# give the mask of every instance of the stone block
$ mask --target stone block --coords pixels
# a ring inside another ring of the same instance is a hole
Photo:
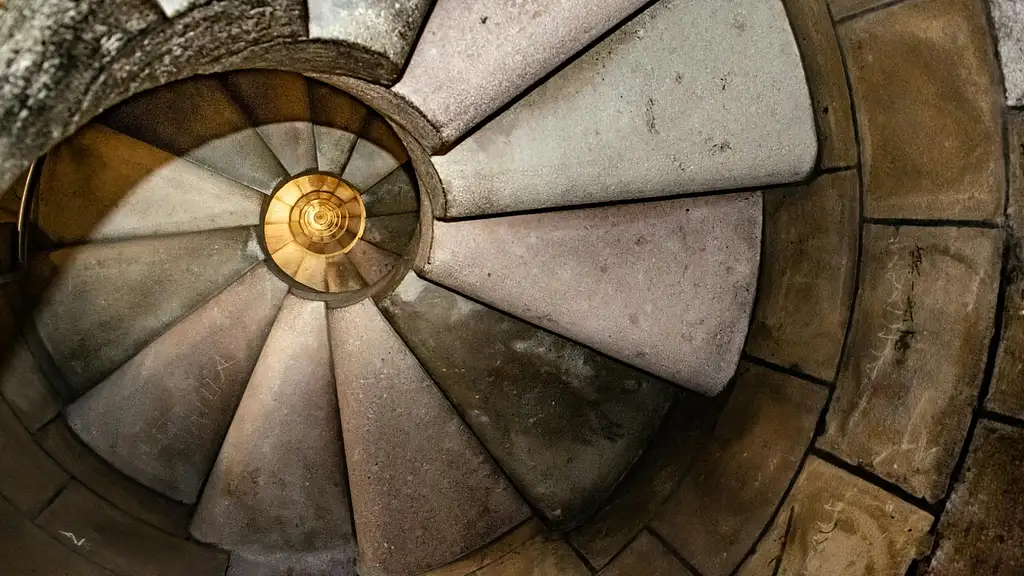
[[[535,518],[531,518],[496,540],[443,567],[426,572],[423,576],[470,576],[475,575],[477,570],[498,560],[517,549],[543,532],[544,528],[542,523]]]
[[[837,20],[841,20],[849,18],[865,11],[880,7],[888,3],[895,3],[901,0],[828,0],[832,15]]]
[[[1024,4],[1019,0],[988,0],[991,18],[997,40],[1005,87],[1006,104],[1010,106],[1024,106]]]
[[[564,541],[541,534],[497,561],[474,572],[472,576],[523,576],[546,575],[571,576],[590,576],[589,571]]]
[[[309,38],[333,40],[350,44],[363,45],[386,56],[390,63],[400,70],[412,48],[431,3],[429,0],[308,0]]]
[[[14,576],[113,576],[115,575],[63,546],[25,518],[12,506],[0,497],[0,563],[5,573]]]
[[[0,495],[24,514],[31,518],[39,514],[47,504],[68,483],[69,475],[45,453],[25,429],[6,403],[0,401]]]
[[[638,536],[609,566],[600,572],[598,576],[694,576],[669,550],[647,531],[643,531]]]

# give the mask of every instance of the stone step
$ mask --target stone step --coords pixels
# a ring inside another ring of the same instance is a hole
[[[367,218],[362,239],[368,242],[395,254],[404,255],[417,230],[419,219],[419,213],[408,213]]]
[[[817,145],[813,113],[800,56],[782,3],[756,0],[693,3],[682,0],[667,0],[654,4],[632,20],[434,162],[443,183],[447,204],[442,216],[468,216],[758,186],[800,180],[814,167]]]
[[[236,552],[232,553],[228,570],[225,576],[356,576],[356,551],[354,545],[351,549],[336,551],[292,553],[248,553]]]
[[[453,560],[500,536],[528,517],[530,511],[402,341],[369,299],[357,304],[329,312],[331,340],[349,476],[362,573],[372,575],[413,575]]]
[[[526,499],[555,528],[564,529],[579,523],[599,506],[645,448],[671,402],[674,387],[595,352],[465,298],[409,273],[395,291],[380,301],[381,310]]]
[[[347,256],[341,253],[328,256],[312,253],[307,251],[294,275],[295,280],[313,289],[325,292],[339,292],[356,290],[365,287],[362,275]]]
[[[384,250],[365,241],[359,241],[347,254],[348,258],[355,267],[365,282],[370,285],[382,279],[400,263],[401,257],[391,252]]]
[[[319,169],[323,171],[341,174],[344,170],[369,111],[367,107],[356,99],[345,93],[320,82],[308,80],[310,104],[316,142],[317,158]]]
[[[49,238],[59,244],[171,234],[254,225],[259,222],[263,193],[100,124],[90,124],[59,145],[46,156],[38,197],[38,225]]]
[[[342,175],[343,179],[349,182],[361,191],[368,190],[382,180],[399,166],[399,160],[386,150],[368,139],[360,137],[355,144],[348,162]]]
[[[260,260],[262,255],[251,228],[235,228],[179,235],[76,246],[39,254],[30,266],[30,286],[40,302],[31,313],[35,328],[67,383],[83,393],[113,372],[176,322],[234,281]]]
[[[311,118],[309,92],[305,78],[298,74],[280,71],[260,70],[249,70],[229,73],[222,77],[221,81],[238,103],[242,106],[251,122],[286,170],[292,175],[317,168],[317,153]]]
[[[352,524],[342,458],[341,432],[331,369],[331,359],[324,303],[287,296],[258,360],[199,503],[190,531],[197,539],[233,550],[259,550],[265,552],[305,552],[350,548],[353,544]]]
[[[418,193],[414,182],[415,176],[409,164],[404,164],[393,171],[367,191],[362,196],[367,216],[368,217],[418,212],[419,208]]]
[[[115,575],[63,546],[30,521],[0,497],[0,563],[8,574],[16,575],[107,576]]]
[[[429,260],[422,272],[427,278],[622,361],[699,392],[712,395],[721,391],[735,371],[748,326],[757,281],[762,214],[761,194],[732,194],[453,222],[435,222]]]
[[[101,122],[114,129],[181,157],[185,158],[269,195],[281,180],[288,177],[288,173],[227,91],[215,78],[200,76],[147,91],[115,107],[101,117]]]
[[[96,452],[127,475],[170,498],[187,503],[194,503],[212,466],[248,380],[288,288],[262,263],[165,333],[90,392],[67,408],[68,425]]]

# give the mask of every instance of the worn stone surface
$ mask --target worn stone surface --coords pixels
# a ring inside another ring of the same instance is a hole
[[[671,401],[672,388],[669,384],[629,368],[609,358],[455,294],[409,273],[400,285],[380,302],[381,310],[476,435],[527,500],[553,526],[564,528],[577,524],[600,505],[650,441]]]
[[[690,471],[653,521],[652,526],[705,576],[726,576],[734,570],[773,514],[812,440],[814,430],[828,393],[823,387],[755,365],[745,365],[737,376],[736,385],[717,424],[709,446],[692,465]]]
[[[112,573],[88,561],[84,557],[69,550],[50,537],[42,530],[23,517],[21,513],[0,497],[0,563],[5,571],[12,575],[43,576],[57,575],[64,576],[114,576]]]
[[[328,39],[364,45],[387,56],[398,69],[404,65],[428,10],[431,4],[430,0],[309,0],[309,37],[316,39]]]
[[[187,533],[187,525],[191,516],[191,509],[185,505],[170,500],[126,477],[98,456],[78,439],[61,418],[50,423],[36,434],[36,439],[47,453],[79,482],[131,516],[176,536],[184,537]]]
[[[19,327],[10,307],[11,302],[5,290],[0,290],[0,394],[28,431],[34,432],[51,419],[59,412],[61,406],[58,398],[38,366],[20,333]]]
[[[357,243],[347,254],[348,258],[366,283],[370,285],[382,279],[399,265],[401,260],[400,256],[379,248],[368,242],[362,241]]]
[[[1005,87],[1006,104],[1010,106],[1024,106],[1024,4],[1019,0],[988,0],[991,17],[998,43],[998,48]]]
[[[319,170],[342,174],[358,138],[358,134],[365,121],[367,115],[371,113],[363,103],[344,92],[320,82],[308,81],[311,112],[313,120]]]
[[[225,553],[171,536],[144,524],[115,508],[76,482],[72,482],[50,506],[38,517],[37,523],[53,537],[72,550],[119,574],[158,574],[170,576],[223,576],[229,559]]]
[[[553,2],[509,2],[505,0],[478,1],[468,5],[458,0],[440,0],[435,4],[402,78],[394,90],[419,108],[438,129],[445,144],[450,144],[564,62],[572,58],[603,33],[644,5],[643,0],[615,0],[596,3],[583,0],[561,0]]]
[[[232,549],[253,548],[270,551],[346,550],[354,545],[342,455],[341,432],[331,371],[325,304],[287,296],[268,337],[202,495],[190,532],[198,539]]]
[[[474,574],[476,570],[492,563],[510,553],[543,532],[543,524],[538,520],[534,518],[523,523],[498,539],[443,567],[426,572],[423,576],[465,576]]]
[[[0,495],[29,518],[36,517],[68,481],[68,474],[55,463],[40,447],[25,429],[6,403],[0,401]]]
[[[95,388],[68,408],[67,422],[90,447],[119,470],[172,499],[194,504],[210,471],[288,287],[263,265],[258,266],[169,330]]]
[[[699,454],[704,451],[722,407],[722,401],[704,398],[694,393],[679,390],[661,428],[650,442],[648,447],[618,485],[601,510],[584,524],[569,533],[568,537],[573,546],[585,556],[592,566],[601,569],[631,541],[655,514],[691,467]]]
[[[911,0],[840,24],[839,37],[844,46],[856,104],[864,174],[866,217],[976,220],[995,220],[1003,213],[1003,168],[996,67],[982,2],[975,0]]]
[[[834,29],[825,0],[785,0],[786,11],[801,53],[816,121],[819,147],[818,167],[823,168],[846,167],[857,164],[857,145],[854,133],[850,96],[843,63]]]
[[[905,576],[912,560],[923,556],[929,551],[931,536],[927,533],[933,520],[930,515],[875,486],[853,476],[811,455],[770,529],[738,572],[738,576],[765,576],[788,575],[825,576],[842,575]]]
[[[600,572],[598,576],[695,576],[680,562],[675,558],[669,550],[647,531],[643,531],[609,566]]]
[[[502,535],[530,515],[529,510],[396,333],[369,300],[348,307],[329,311],[331,342],[343,430],[361,565],[371,574],[414,574],[449,562]]]
[[[400,162],[387,151],[369,140],[364,138],[359,138],[356,142],[343,172],[342,177],[360,190],[367,190],[379,182],[399,166]]]
[[[781,2],[748,1],[695,3],[679,0],[657,2],[442,157],[433,158],[448,200],[443,216],[466,216],[764,185],[800,180],[813,167],[817,148],[813,112],[797,47]]]
[[[83,245],[41,254],[32,262],[31,277],[32,293],[38,295],[39,304],[31,313],[39,334],[67,382],[79,391],[85,392],[134,355],[173,324],[239,277],[262,257],[252,231],[246,227],[180,235]]]
[[[362,195],[367,215],[369,217],[418,212],[419,208],[418,191],[414,182],[415,175],[410,165],[406,164],[397,168]]]
[[[859,188],[857,171],[823,174],[808,185],[764,192],[765,213],[762,267],[758,284],[759,294],[746,347],[748,353],[780,365],[790,367],[825,380],[832,380],[835,376],[850,315],[850,308],[855,290],[859,236]]]
[[[1024,547],[1024,433],[1021,429],[982,420],[979,424],[972,441],[962,477],[954,488],[938,527],[939,543],[928,572],[929,576],[949,576],[967,574],[1010,576],[1024,572],[1024,558],[1020,555]]]
[[[401,255],[407,255],[411,243],[416,233],[420,220],[420,216],[417,212],[384,216],[379,216],[367,218],[363,235],[363,240],[390,252]]]
[[[571,576],[589,576],[590,572],[575,555],[572,550],[564,541],[541,535],[528,542],[497,561],[474,572],[472,576],[523,576],[546,575]]]
[[[831,8],[832,15],[837,20],[848,18],[864,11],[881,6],[888,3],[896,3],[901,0],[828,0],[828,3]]]
[[[424,276],[509,313],[688,388],[707,394],[719,393],[733,374],[746,333],[752,306],[760,248],[761,196],[757,194],[735,194],[476,220],[434,223],[430,259],[423,267]]]
[[[339,552],[333,551],[297,553],[258,553],[232,552],[230,562],[226,576],[356,576],[356,560],[354,550]]]
[[[258,224],[264,195],[239,183],[99,124],[90,124],[48,154],[40,184],[38,224],[49,238],[60,244],[191,232]]]
[[[935,502],[945,493],[948,478],[961,449],[977,398],[991,337],[1001,257],[1002,235],[998,230],[933,227],[895,227],[867,225],[864,230],[860,287],[848,348],[828,416],[826,433],[819,442],[822,447],[897,484],[916,496]]]

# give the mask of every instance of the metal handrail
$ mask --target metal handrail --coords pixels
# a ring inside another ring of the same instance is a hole
[[[33,162],[29,168],[19,209],[17,225],[18,240],[17,251],[17,269],[24,269],[28,263],[28,251],[29,247],[28,230],[32,211],[45,156],[42,156]]]

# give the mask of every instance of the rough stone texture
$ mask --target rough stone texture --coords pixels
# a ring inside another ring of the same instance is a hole
[[[79,440],[62,420],[56,420],[44,428],[36,435],[36,439],[46,452],[78,481],[131,516],[176,536],[184,537],[187,533],[187,526],[192,514],[190,507],[172,501],[144,487],[122,474],[100,458]]]
[[[855,289],[859,236],[859,188],[857,171],[823,174],[808,185],[765,192],[764,253],[758,286],[759,294],[746,347],[748,353],[780,365],[790,367],[825,380],[832,380],[835,376],[850,315],[850,308]]]
[[[34,432],[58,414],[61,406],[58,398],[38,366],[21,335],[16,320],[9,306],[10,302],[4,290],[0,290],[0,394],[28,431]]]
[[[986,407],[992,410],[1024,419],[1024,114],[1014,114],[1007,117],[1008,146],[1010,164],[1009,168],[1008,243],[1011,251],[1006,278],[1006,293],[1002,329],[994,373],[986,403]]]
[[[12,575],[43,576],[57,575],[62,576],[114,576],[112,573],[90,562],[81,556],[70,551],[22,516],[23,515],[0,497],[0,562],[5,572]]]
[[[400,163],[384,149],[364,138],[358,138],[342,175],[346,181],[352,183],[358,190],[367,190],[379,182],[396,168]]]
[[[298,553],[252,553],[232,552],[229,568],[225,576],[356,576],[356,561],[354,550],[339,552],[334,551]]]
[[[514,551],[495,562],[474,572],[472,576],[523,576],[546,575],[571,576],[589,576],[590,572],[575,555],[572,550],[564,541],[541,535],[521,546]]]
[[[1019,0],[987,0],[998,43],[998,50],[1002,67],[1005,89],[1006,103],[1010,106],[1024,106],[1024,3]]]
[[[818,167],[823,168],[846,167],[857,164],[857,151],[850,98],[844,67],[834,29],[825,0],[784,0],[794,35],[800,48],[815,115],[819,147]]]
[[[199,539],[236,550],[248,548],[270,551],[348,550],[354,546],[342,455],[341,432],[331,371],[325,304],[288,296],[268,337],[201,498],[190,532]]]
[[[39,334],[67,382],[79,391],[85,392],[134,355],[173,324],[240,276],[262,258],[251,229],[237,228],[180,235],[77,246],[42,254],[33,261],[31,273],[32,289],[41,302],[31,313]]]
[[[954,489],[938,527],[939,543],[928,576],[951,576],[965,574],[1000,576],[1011,576],[1024,573],[1024,557],[1020,554],[1024,547],[1024,431],[998,423],[981,421],[974,436],[962,478]]]
[[[872,217],[974,220],[995,220],[1002,214],[1004,201],[1002,147],[999,116],[1000,104],[995,84],[996,67],[982,2],[975,0],[913,0],[840,24],[839,34],[845,50],[857,110],[865,184],[865,215]]]
[[[662,505],[694,463],[697,455],[704,451],[722,407],[721,398],[713,400],[701,397],[694,393],[679,390],[661,428],[648,447],[613,492],[602,510],[568,535],[573,546],[585,556],[593,567],[602,568],[632,540]]]
[[[394,170],[387,176],[362,195],[367,215],[369,217],[418,212],[419,208],[418,191],[414,182],[415,176],[410,165],[406,164]]]
[[[529,516],[529,510],[407,348],[370,301],[365,300],[350,307],[329,311],[331,341],[342,422],[361,567],[369,574],[413,574],[452,561],[503,534]]]
[[[530,519],[500,538],[443,567],[426,572],[423,576],[466,576],[475,574],[475,571],[500,559],[543,532],[543,525],[538,519]]]
[[[643,531],[609,566],[600,572],[598,576],[695,576],[684,565],[675,558],[669,550],[647,531]]]
[[[308,81],[311,112],[313,119],[319,169],[338,174],[343,172],[358,138],[358,134],[369,113],[368,109],[362,102],[343,92],[320,82]]]
[[[68,476],[40,447],[25,429],[6,403],[0,401],[0,495],[27,516],[32,518],[39,514],[68,481]]]
[[[316,39],[328,39],[363,45],[383,54],[399,69],[404,65],[432,2],[428,0],[309,0],[309,37]]]
[[[455,222],[435,222],[429,260],[423,267],[424,276],[511,314],[686,387],[711,395],[720,392],[735,370],[749,323],[760,252],[761,194],[734,194]]]
[[[157,574],[169,576],[223,576],[229,559],[226,553],[173,537],[144,524],[115,508],[76,482],[72,482],[38,519],[37,523],[53,537],[72,550],[119,574]]]
[[[1001,257],[1002,236],[999,230],[931,227],[894,227],[867,225],[864,232],[860,289],[847,350],[820,446],[897,484],[916,496],[935,502],[945,493],[949,475],[961,449],[977,398],[991,336]]]
[[[186,12],[200,2],[200,0],[155,0],[161,9],[168,18],[172,18]]]
[[[48,237],[59,244],[192,232],[258,224],[264,195],[241,184],[99,124],[90,124],[48,153],[40,183],[38,224]]]
[[[671,401],[672,387],[667,383],[636,371],[606,357],[427,282],[410,272],[401,284],[379,304],[382,312],[525,498],[552,525],[561,529],[578,524],[602,503],[650,441]]]
[[[94,389],[68,408],[67,419],[71,427],[90,447],[119,470],[172,499],[194,504],[213,463],[288,287],[263,265],[259,265],[153,342]]]
[[[764,576],[787,575],[826,576],[840,575],[905,576],[913,558],[919,558],[929,551],[931,537],[928,532],[932,522],[931,516],[894,496],[823,461],[811,456],[807,461],[791,492],[770,529],[738,572],[738,576]]]
[[[450,144],[565,61],[572,58],[603,33],[644,5],[644,0],[608,0],[598,3],[579,0],[512,2],[508,0],[479,0],[469,5],[459,0],[440,0],[435,5],[402,77],[393,89],[422,111],[439,130],[444,144]]]
[[[392,253],[402,255],[408,255],[409,248],[416,233],[420,220],[418,212],[385,216],[379,216],[371,218],[367,218],[362,239]]]
[[[902,0],[828,0],[833,17],[837,20],[848,18],[861,12],[887,4],[894,4]]]
[[[782,183],[801,179],[813,166],[817,150],[813,113],[800,58],[781,2],[746,0],[726,3],[668,0],[656,3],[449,152],[434,159],[448,198],[443,216],[466,216]]]
[[[347,254],[348,258],[366,283],[370,285],[382,279],[400,263],[401,257],[390,252],[381,249],[365,241],[358,242]]]
[[[651,524],[654,528],[705,576],[726,576],[734,570],[773,514],[811,442],[816,424],[828,394],[823,387],[755,365],[747,365],[741,369],[725,409],[718,421],[708,449],[700,455],[688,474]]]

